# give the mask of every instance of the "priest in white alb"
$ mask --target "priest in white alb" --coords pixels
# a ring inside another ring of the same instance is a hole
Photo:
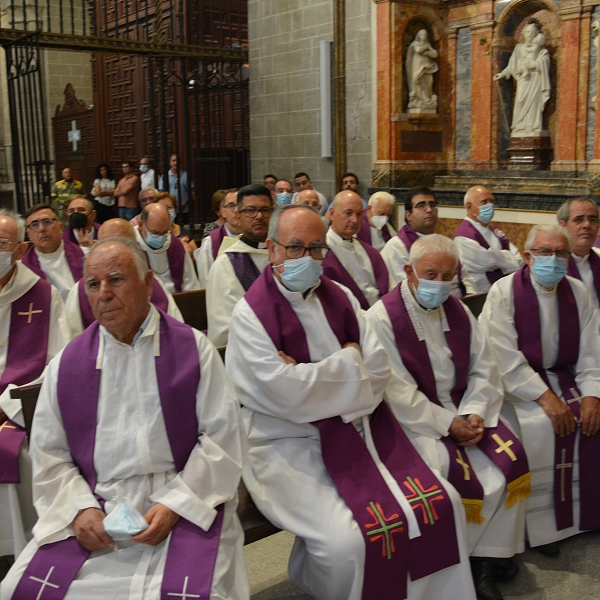
[[[10,390],[15,387],[39,382],[46,365],[70,340],[70,333],[64,313],[62,300],[57,290],[19,261],[25,251],[25,222],[18,214],[0,208],[0,436],[0,551],[0,555],[18,555],[24,548],[35,520],[31,492],[31,465],[24,441],[25,433],[21,401],[10,397]]]
[[[270,218],[273,211],[271,192],[263,185],[249,185],[240,189],[237,194],[237,209],[242,235],[237,240],[218,256],[209,272],[206,294],[208,325],[208,337],[218,348],[227,345],[230,320],[235,305],[259,276],[269,261],[268,254],[265,244]]]
[[[396,235],[396,231],[389,221],[394,209],[396,201],[394,196],[388,192],[378,191],[370,196],[366,210],[366,215],[370,229],[370,242],[373,248],[381,252],[387,242]]]
[[[419,239],[412,245],[406,270],[408,278],[367,312],[366,319],[377,333],[390,361],[392,373],[385,396],[394,414],[415,446],[430,465],[440,471],[461,494],[467,515],[468,542],[477,594],[481,600],[496,600],[502,597],[495,582],[515,577],[518,569],[511,557],[524,550],[524,502],[519,502],[529,494],[530,477],[524,450],[518,439],[498,418],[503,399],[499,375],[493,364],[492,355],[473,315],[467,307],[450,294],[458,260],[458,252],[451,240],[439,234],[431,234]]]
[[[176,597],[222,600],[248,600],[249,590],[242,551],[243,533],[236,512],[238,486],[247,446],[239,425],[239,407],[218,353],[203,334],[165,315],[150,304],[152,274],[138,245],[129,239],[107,238],[92,247],[85,266],[86,289],[97,321],[71,343],[49,364],[37,405],[31,440],[35,505],[39,517],[32,540],[14,564],[0,588],[0,600],[31,600],[52,589],[53,598],[71,600],[107,597],[116,600],[136,598],[147,600]]]
[[[532,494],[526,504],[526,527],[529,544],[549,556],[557,556],[560,550],[559,541],[582,531],[600,529],[600,470],[598,463],[600,448],[600,341],[598,335],[598,315],[588,291],[581,282],[566,275],[571,254],[571,240],[567,230],[556,224],[532,227],[525,244],[525,265],[515,273],[500,280],[490,290],[480,318],[499,368],[505,392],[507,415],[520,430],[532,473]]]
[[[475,599],[469,570],[464,514],[457,492],[421,459],[381,399],[390,374],[385,351],[363,317],[359,303],[347,288],[322,275],[322,262],[327,253],[325,230],[317,211],[305,205],[291,204],[277,210],[272,217],[267,241],[270,264],[236,306],[232,317],[226,367],[238,394],[251,450],[242,477],[259,510],[275,525],[297,535],[289,563],[289,577],[301,590],[320,600]]]
[[[54,208],[48,204],[38,204],[30,208],[26,214],[26,225],[32,246],[25,253],[21,261],[39,276],[53,285],[59,292],[64,301],[77,281],[83,276],[83,269],[84,253],[79,245],[62,238],[63,226]]]

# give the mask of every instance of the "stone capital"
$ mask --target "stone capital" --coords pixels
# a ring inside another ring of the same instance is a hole
[[[580,17],[582,10],[582,6],[570,6],[558,10],[557,13],[560,17],[562,21],[566,21],[576,19]]]
[[[471,23],[470,28],[473,35],[480,35],[486,32],[486,30],[492,33],[495,24],[494,21],[483,21],[485,22]]]

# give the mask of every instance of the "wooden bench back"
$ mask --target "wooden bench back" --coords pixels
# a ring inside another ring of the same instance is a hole
[[[182,314],[185,323],[200,331],[207,331],[206,293],[205,289],[182,292],[173,294],[173,298]]]

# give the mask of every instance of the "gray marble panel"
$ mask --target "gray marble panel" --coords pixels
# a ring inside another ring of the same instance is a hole
[[[593,159],[595,138],[595,129],[597,116],[596,111],[591,108],[592,100],[596,95],[597,90],[598,64],[598,51],[597,44],[593,42],[596,36],[593,31],[590,46],[589,71],[588,104],[587,102],[587,123],[586,146],[586,160],[589,161]],[[592,23],[599,18],[599,7],[594,5],[591,21]]]
[[[455,157],[457,161],[470,161],[471,102],[471,32],[468,27],[458,28],[457,37],[456,92],[456,136]]]

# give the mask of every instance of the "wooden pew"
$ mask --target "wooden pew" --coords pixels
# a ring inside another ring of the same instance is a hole
[[[465,296],[461,298],[462,302],[466,304],[469,308],[475,317],[478,318],[481,313],[487,297],[487,293],[483,293],[481,294],[477,294]]]
[[[280,531],[280,530],[273,525],[260,513],[249,494],[243,482],[241,480],[238,489],[238,494],[239,502],[237,510],[244,532],[246,545],[269,536]],[[11,397],[21,399],[26,431],[29,439],[36,404],[41,386],[41,384],[35,384],[37,385],[25,386],[11,390]]]
[[[206,296],[206,290],[194,290],[172,294],[173,298],[182,314],[185,323],[200,331],[207,331],[207,325]]]

